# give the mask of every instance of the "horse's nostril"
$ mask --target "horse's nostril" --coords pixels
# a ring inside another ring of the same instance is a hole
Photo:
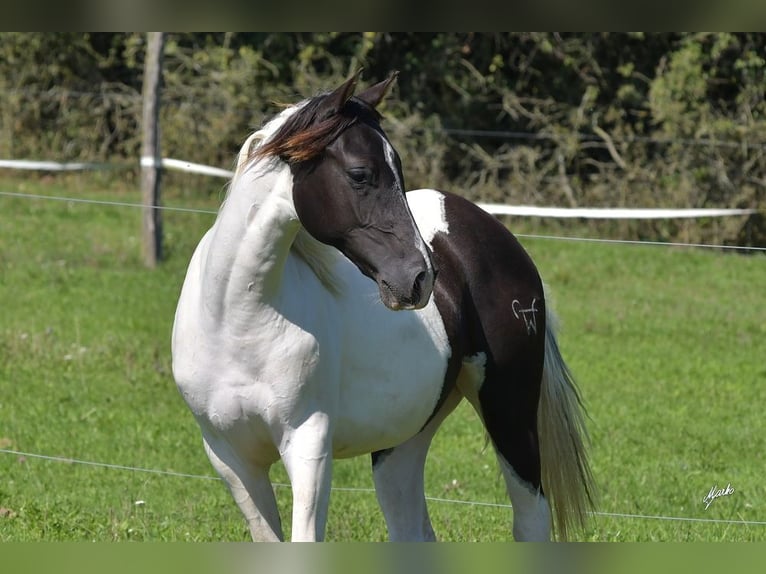
[[[425,271],[421,271],[416,277],[413,287],[413,301],[417,301],[420,299],[427,275]]]

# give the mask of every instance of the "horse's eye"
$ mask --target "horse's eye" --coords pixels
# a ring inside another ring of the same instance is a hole
[[[374,183],[374,179],[373,174],[371,170],[367,168],[360,167],[358,168],[352,168],[347,171],[348,176],[352,183],[357,185],[372,184]]]

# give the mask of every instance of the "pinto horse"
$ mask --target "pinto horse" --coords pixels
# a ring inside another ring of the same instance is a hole
[[[441,423],[465,397],[480,416],[495,451],[513,508],[513,537],[518,540],[549,540],[553,532],[562,540],[573,527],[582,526],[591,498],[591,477],[584,445],[583,414],[577,389],[559,351],[543,285],[533,262],[510,232],[493,217],[458,195],[427,189],[405,193],[400,158],[382,129],[376,108],[397,75],[354,95],[356,75],[334,90],[287,108],[249,137],[239,155],[237,169],[213,227],[202,238],[190,262],[176,312],[172,341],[173,373],[179,389],[201,429],[205,450],[212,464],[228,486],[256,541],[284,539],[269,472],[271,465],[281,458],[293,489],[292,541],[323,540],[328,513],[333,459],[371,453],[374,484],[391,540],[435,540],[424,496],[424,468],[429,444]]]

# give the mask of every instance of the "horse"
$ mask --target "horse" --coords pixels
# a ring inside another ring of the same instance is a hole
[[[439,426],[464,397],[476,409],[495,452],[513,509],[514,540],[565,540],[573,528],[582,528],[593,499],[584,411],[577,386],[558,348],[553,316],[537,268],[514,236],[496,219],[459,195],[427,188],[405,192],[400,158],[381,126],[379,106],[396,78],[396,73],[354,95],[358,74],[333,89],[286,108],[247,138],[238,155],[236,170],[212,227],[203,236],[191,258],[179,298],[172,333],[172,372],[178,388],[200,428],[205,452],[244,515],[253,541],[280,541],[285,539],[268,469],[281,458],[293,492],[291,541],[323,541],[328,514],[333,459],[370,454],[376,494],[391,541],[435,541],[424,492],[424,468],[429,446]]]

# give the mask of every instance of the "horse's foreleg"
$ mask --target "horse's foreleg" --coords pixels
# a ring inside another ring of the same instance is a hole
[[[534,384],[535,376],[539,381],[539,372],[528,373],[529,369],[534,370],[534,365],[526,361],[516,367],[514,374],[494,374],[481,381],[480,390],[469,378],[470,371],[464,369],[463,385],[462,389],[482,420],[492,442],[513,508],[513,537],[519,541],[546,541],[550,539],[551,525],[549,504],[542,492],[540,477],[540,457],[537,436]],[[528,389],[531,396],[525,403],[523,394],[519,389]],[[512,387],[508,381],[515,381],[516,387]],[[510,389],[517,389],[515,397]]]
[[[291,541],[320,541],[324,539],[329,503],[332,467],[332,450],[329,420],[325,413],[314,413],[303,423],[284,437],[281,456],[290,480],[293,494],[292,531]]]
[[[373,475],[377,498],[385,518],[390,541],[435,541],[435,536],[427,509],[424,490],[424,470],[427,453],[434,435],[443,421],[454,409],[461,400],[461,395],[455,390],[448,397],[438,412],[418,434],[394,448],[373,453]]]
[[[268,469],[246,462],[233,455],[226,444],[204,440],[205,450],[213,466],[226,483],[234,499],[247,521],[252,539],[256,541],[282,541],[283,537],[280,518],[272,486],[268,474]]]

